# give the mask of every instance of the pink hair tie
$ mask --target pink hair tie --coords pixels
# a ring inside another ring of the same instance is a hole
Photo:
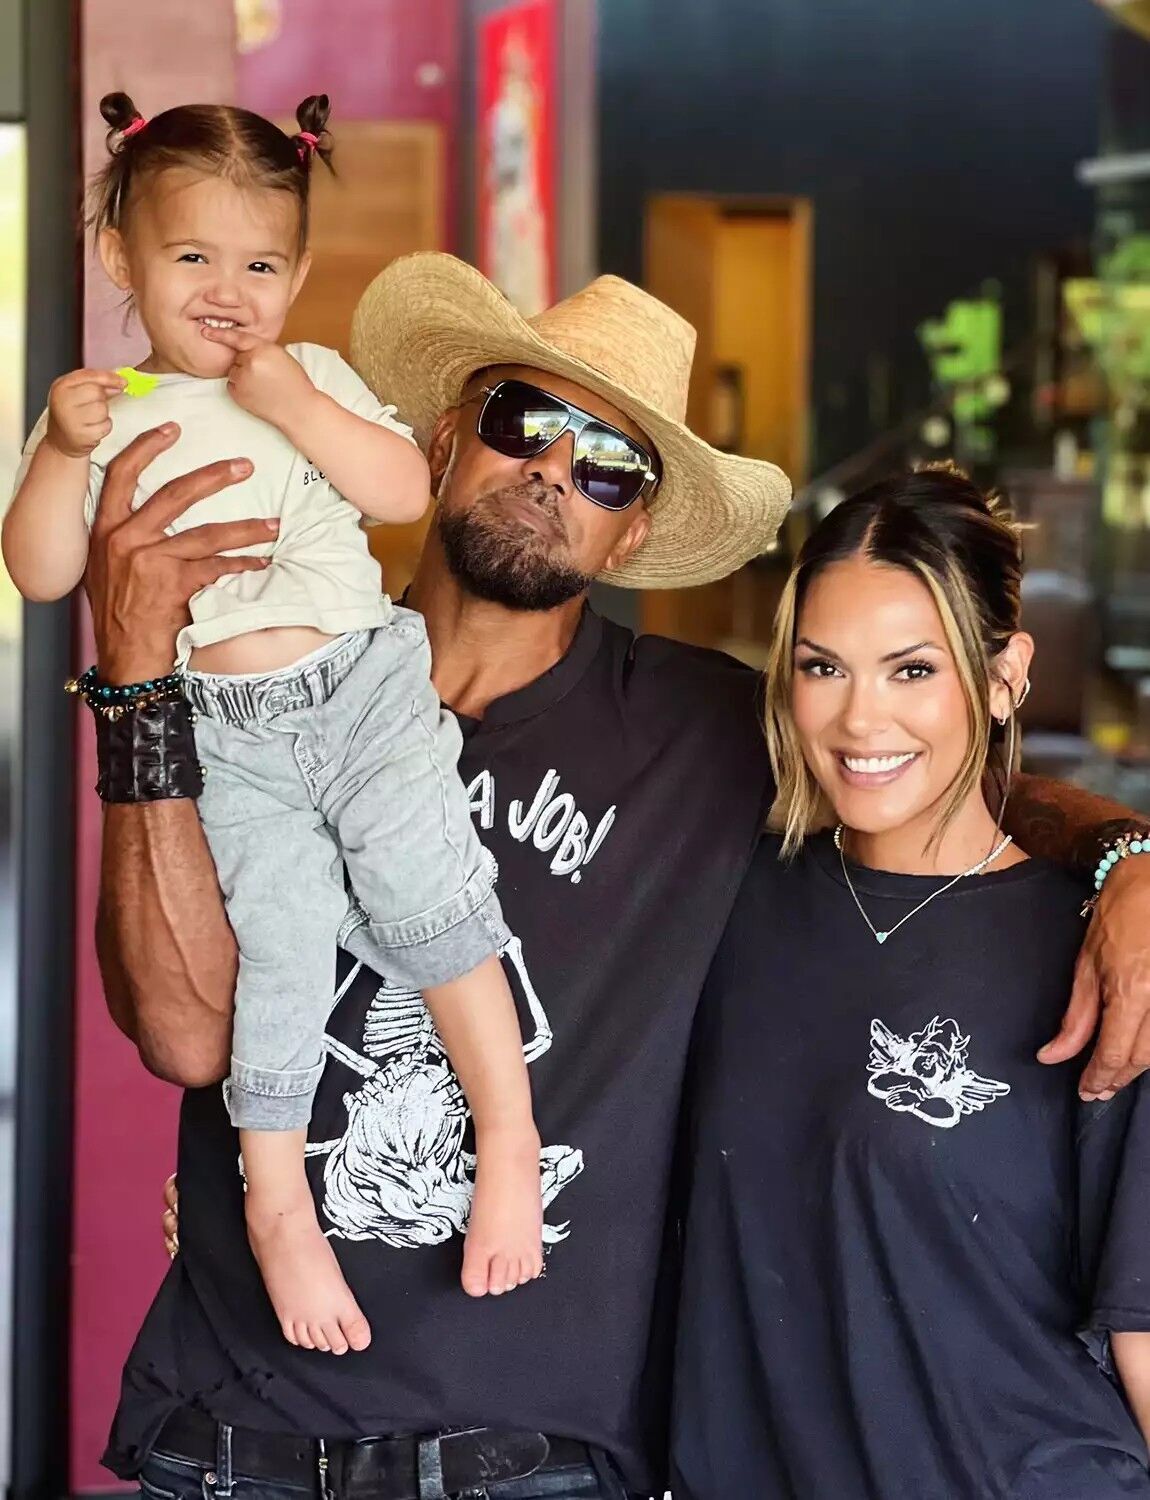
[[[307,161],[316,150],[319,144],[319,137],[310,132],[300,131],[296,138],[298,143],[297,147],[301,161]]]
[[[137,116],[125,127],[121,133],[121,139],[125,141],[138,133],[145,128],[147,121],[143,116]]]

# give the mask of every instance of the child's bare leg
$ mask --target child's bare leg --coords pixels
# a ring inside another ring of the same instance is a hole
[[[469,1104],[476,1130],[477,1168],[476,1183],[465,1247],[462,1282],[469,1295],[500,1294],[538,1277],[542,1270],[542,1215],[539,1135],[534,1124],[522,1036],[511,992],[499,958],[492,956],[462,978],[425,990],[425,999]]]
[[[345,1281],[334,1254],[320,1228],[305,1171],[306,1130],[239,1132],[247,1188],[245,1208],[249,1239],[284,1335],[293,1344],[339,1354],[366,1348],[370,1341],[370,1327]]]

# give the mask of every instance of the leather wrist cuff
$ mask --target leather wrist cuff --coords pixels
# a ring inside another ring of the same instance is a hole
[[[114,720],[97,714],[96,725],[98,771],[97,793],[105,803],[137,803],[180,798],[199,798],[203,788],[203,772],[197,756],[191,707],[183,698],[129,706]]]

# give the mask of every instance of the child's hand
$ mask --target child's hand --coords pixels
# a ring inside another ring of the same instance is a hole
[[[125,385],[123,378],[112,371],[99,369],[79,369],[58,378],[50,387],[46,441],[62,455],[74,458],[86,458],[113,429],[108,407],[109,397],[123,392]]]
[[[236,350],[234,361],[228,373],[228,392],[241,408],[281,429],[297,422],[301,410],[315,393],[315,387],[298,361],[282,345],[258,339],[240,330],[204,328],[204,336]]]

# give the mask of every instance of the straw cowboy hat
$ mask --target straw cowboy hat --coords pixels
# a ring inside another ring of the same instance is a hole
[[[670,588],[701,584],[726,576],[769,546],[789,506],[792,486],[781,470],[769,463],[719,452],[691,433],[684,423],[695,330],[664,304],[623,279],[607,275],[536,317],[528,320],[475,268],[445,253],[417,253],[392,262],[366,289],[353,316],[351,362],[380,400],[395,404],[424,447],[440,414],[457,404],[467,382],[480,369],[501,365],[526,366],[576,382],[620,409],[650,437],[662,462],[662,479],[648,501],[653,521],[648,539],[620,569],[602,575],[603,581],[631,588]]]

